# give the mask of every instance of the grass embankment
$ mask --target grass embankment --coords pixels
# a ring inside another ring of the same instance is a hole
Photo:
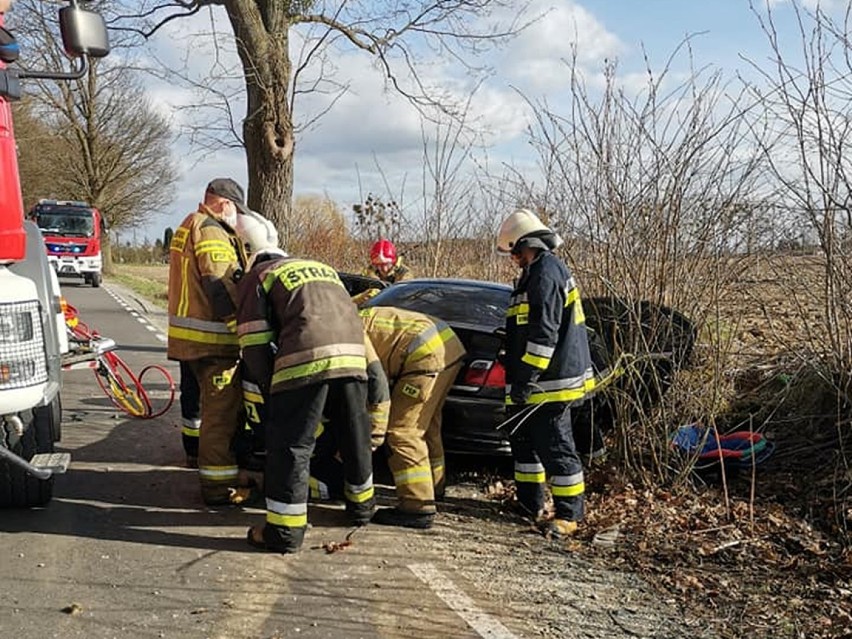
[[[168,265],[142,265],[118,264],[114,266],[114,271],[108,277],[127,287],[145,299],[163,307],[167,307]]]

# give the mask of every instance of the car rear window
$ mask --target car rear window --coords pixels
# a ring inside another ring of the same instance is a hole
[[[456,323],[474,324],[491,327],[503,326],[510,294],[510,290],[472,284],[445,283],[425,285],[408,283],[388,288],[371,300],[366,306],[393,306],[433,315],[451,324]]]

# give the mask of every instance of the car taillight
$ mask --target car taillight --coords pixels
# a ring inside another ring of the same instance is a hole
[[[464,375],[463,384],[465,385],[485,387],[505,387],[505,370],[503,366],[500,362],[491,360],[474,360],[469,365]]]

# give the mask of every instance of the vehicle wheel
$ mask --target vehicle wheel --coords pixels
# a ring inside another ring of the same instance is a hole
[[[52,498],[53,486],[53,478],[42,480],[35,478],[17,466],[0,460],[0,507],[26,508],[46,504]],[[51,416],[54,412],[52,405],[39,410],[22,412],[20,416],[25,425],[24,434],[18,438],[9,434],[11,427],[7,425],[5,436],[13,439],[12,451],[29,461],[36,453],[49,453],[54,451],[54,445]]]
[[[47,419],[49,423],[49,427],[53,443],[61,440],[61,428],[62,410],[61,397],[58,393],[49,406],[43,407],[36,409],[37,416],[41,419]],[[47,413],[43,417],[41,413]]]
[[[92,273],[90,279],[91,285],[96,288],[101,286],[102,279],[102,275],[98,272],[99,273]]]

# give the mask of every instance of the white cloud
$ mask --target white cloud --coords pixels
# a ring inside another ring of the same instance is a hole
[[[555,4],[550,0],[540,0],[533,4],[532,11],[539,13],[543,16],[519,35],[504,52],[500,68],[508,81],[518,83],[531,90],[547,90],[567,87],[569,79],[569,64],[576,54],[578,66],[598,70],[605,59],[614,59],[626,49],[617,36],[612,33],[587,10],[573,1],[565,1]]]

